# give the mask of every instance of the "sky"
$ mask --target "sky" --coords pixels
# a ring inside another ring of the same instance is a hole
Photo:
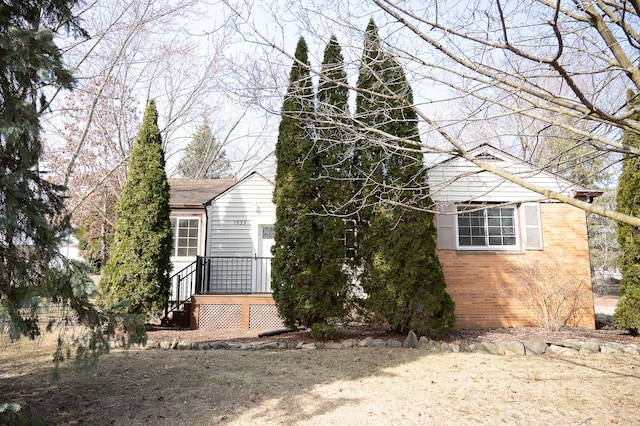
[[[226,153],[238,178],[256,170],[272,178],[275,168],[274,158],[269,155],[275,147],[279,115],[298,38],[302,35],[308,43],[311,66],[319,69],[327,41],[334,34],[342,47],[350,83],[355,86],[362,47],[362,33],[371,17],[375,18],[381,37],[397,45],[410,46],[397,41],[405,37],[397,23],[391,22],[369,2],[327,0],[302,2],[281,0],[250,1],[246,0],[98,0],[81,13],[83,25],[92,37],[84,41],[61,36],[67,64],[77,69],[78,82],[74,97],[95,90],[100,79],[113,78],[125,87],[117,102],[135,104],[137,115],[140,120],[147,100],[153,98],[158,108],[160,128],[165,129],[167,172],[173,176],[182,153],[205,114],[219,139],[228,142]],[[54,146],[61,146],[69,118],[67,94],[59,95],[45,126],[45,133]],[[431,101],[435,95],[432,90],[414,90],[416,102]],[[136,123],[131,123],[126,130],[131,135],[135,135]],[[355,106],[353,92],[350,105]],[[201,90],[195,96],[192,90]]]

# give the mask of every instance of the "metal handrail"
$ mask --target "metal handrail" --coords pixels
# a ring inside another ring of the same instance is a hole
[[[203,258],[202,272],[203,274],[202,285],[198,294],[272,294],[270,275],[272,257],[261,257],[255,256],[251,257],[231,256],[211,256]]]
[[[180,309],[191,297],[195,292],[195,287],[198,280],[198,273],[200,258],[197,256],[196,260],[181,270],[177,272],[170,277],[170,288],[165,301],[165,318],[168,318],[169,313]],[[182,299],[181,295],[188,295]]]

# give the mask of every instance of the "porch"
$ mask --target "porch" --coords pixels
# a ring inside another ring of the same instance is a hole
[[[282,328],[283,324],[271,295],[271,257],[236,257],[228,256],[206,257],[198,256],[194,262],[171,276],[171,286],[165,307],[163,324],[195,329],[267,329]]]

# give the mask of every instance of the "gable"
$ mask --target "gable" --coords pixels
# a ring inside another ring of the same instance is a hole
[[[271,226],[275,223],[275,206],[273,202],[273,192],[275,185],[257,173],[248,176],[229,189],[212,200],[207,208],[208,216],[208,234],[207,255],[236,256],[252,256],[259,253],[262,248],[261,239],[263,228]]]
[[[456,157],[432,167],[428,175],[433,200],[437,202],[450,201],[458,202],[465,201],[492,202],[516,202],[540,200],[545,198],[537,193],[484,170],[464,158]],[[489,145],[482,145],[468,152],[479,159],[505,170],[523,180],[548,190],[571,195],[589,190],[582,186],[569,181],[560,176],[541,169],[527,162]]]
[[[272,195],[275,184],[256,172],[253,172],[233,185],[217,195],[210,200],[210,204],[227,202],[228,198],[241,197],[247,197],[251,198],[255,197],[260,198],[265,198],[265,194],[267,194],[270,201],[272,199]]]

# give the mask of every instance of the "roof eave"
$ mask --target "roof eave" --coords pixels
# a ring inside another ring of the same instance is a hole
[[[575,189],[570,192],[571,197],[576,198],[592,198],[602,196],[604,192],[600,190],[577,189],[576,189]]]
[[[173,209],[204,209],[206,205],[206,203],[170,203],[170,208]]]

